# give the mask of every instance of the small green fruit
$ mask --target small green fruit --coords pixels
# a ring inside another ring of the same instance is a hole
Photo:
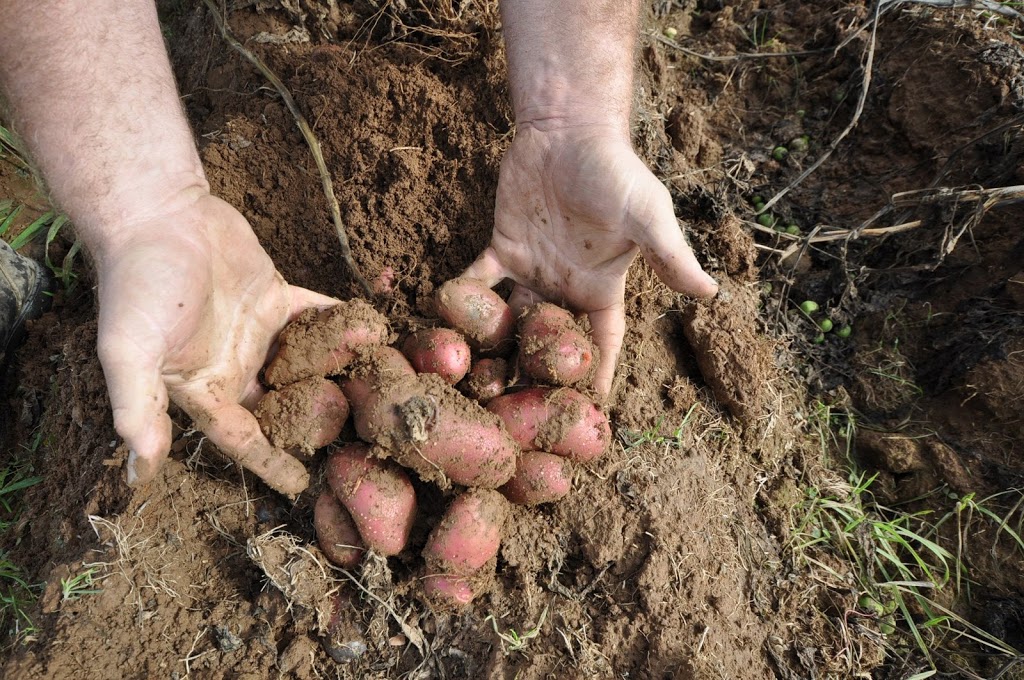
[[[823,319],[819,324],[820,330],[825,333],[830,332],[833,328],[833,322],[829,319]]]
[[[803,153],[807,151],[809,146],[809,139],[806,135],[793,139],[789,144],[789,149],[796,153]]]
[[[795,224],[791,224],[786,227],[785,232],[790,235],[797,236],[801,234],[800,228]]]
[[[892,616],[888,616],[879,621],[879,632],[885,635],[892,635],[895,631],[895,624]]]
[[[836,331],[836,335],[840,338],[845,339],[850,337],[852,333],[852,329],[850,325],[845,325]]]
[[[877,600],[869,594],[865,594],[860,597],[858,601],[858,605],[862,611],[878,616],[885,614],[883,605]]]
[[[824,343],[825,337],[823,333],[820,333],[814,337],[813,342],[815,344],[820,344]]]
[[[776,161],[781,162],[790,154],[787,148],[783,146],[776,146],[772,153],[772,156]]]
[[[754,195],[751,200],[754,205],[759,204],[757,203],[763,204],[765,201],[764,197],[760,195]]]
[[[806,314],[810,315],[819,310],[819,305],[815,302],[811,300],[806,300],[800,304],[800,309]]]
[[[757,217],[758,223],[766,227],[770,228],[774,226],[775,222],[774,216],[769,213],[763,213]]]
[[[663,32],[666,37],[674,40],[678,34],[678,30],[674,27],[669,26],[665,28]]]

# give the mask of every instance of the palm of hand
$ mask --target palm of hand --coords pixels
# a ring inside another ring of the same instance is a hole
[[[270,446],[249,410],[263,393],[257,378],[277,335],[293,314],[310,305],[331,303],[332,299],[289,286],[277,272],[242,216],[221,200],[205,195],[179,214],[158,218],[160,225],[143,231],[154,236],[127,242],[101,271],[99,350],[110,393],[116,428],[134,453],[128,477],[148,482],[170,447],[171,429],[166,411],[169,398],[182,407],[217,447],[284,493],[297,493],[309,480],[300,462]]]
[[[509,302],[515,307],[532,302],[537,296],[588,314],[602,359],[594,386],[602,394],[610,392],[615,363],[625,332],[623,298],[628,267],[639,250],[666,284],[678,291],[702,296],[713,295],[718,286],[700,269],[676,221],[670,195],[633,151],[627,141],[605,131],[575,131],[548,133],[529,128],[520,130],[502,165],[496,202],[494,234],[491,245],[465,273],[493,285],[508,276],[518,284]]]

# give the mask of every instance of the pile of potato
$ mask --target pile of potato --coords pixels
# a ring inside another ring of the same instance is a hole
[[[491,578],[510,502],[531,505],[556,501],[570,492],[574,465],[600,456],[610,445],[609,420],[595,402],[570,386],[588,384],[597,365],[596,350],[571,313],[547,302],[531,306],[517,319],[503,300],[479,281],[463,278],[450,281],[439,289],[436,300],[438,316],[451,328],[426,328],[410,335],[399,350],[387,345],[391,335],[386,319],[361,300],[353,300],[323,311],[308,310],[282,332],[278,351],[264,373],[272,388],[255,410],[264,432],[275,445],[299,455],[309,455],[338,438],[350,413],[360,441],[333,448],[327,461],[326,478],[329,488],[317,499],[314,522],[321,549],[332,562],[348,569],[358,564],[367,548],[389,557],[404,550],[417,512],[416,497],[407,470],[443,488],[461,487],[426,542],[424,588],[431,601],[452,605],[467,605]]]

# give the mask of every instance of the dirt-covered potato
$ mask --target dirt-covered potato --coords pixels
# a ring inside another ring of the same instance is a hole
[[[486,408],[500,417],[511,435],[524,450],[540,450],[567,457],[577,462],[585,462],[595,459],[609,448],[611,440],[611,432],[607,416],[594,402],[572,388],[529,388],[498,397],[488,402]]]
[[[459,382],[470,371],[471,357],[470,348],[464,337],[455,330],[444,328],[431,328],[418,331],[409,336],[403,345],[403,353],[418,373],[430,373],[438,375],[447,382],[453,385]]]
[[[508,502],[502,495],[492,490],[474,489],[459,496],[452,502],[441,521],[433,530],[423,551],[427,573],[423,583],[427,594],[443,603],[459,605],[467,604],[473,598],[476,584],[490,576],[480,573],[481,569],[495,558],[501,542],[502,531],[509,512]]]
[[[474,362],[466,379],[461,383],[460,387],[467,396],[480,402],[484,403],[504,393],[508,377],[508,363],[502,358],[484,358]]]
[[[520,456],[516,473],[511,480],[498,490],[512,503],[531,506],[559,500],[568,494],[572,486],[572,465],[569,459],[551,453],[535,451],[527,451]]]
[[[272,386],[280,386],[315,376],[327,376],[339,374],[355,357],[356,350],[361,347],[386,344],[391,334],[386,318],[363,300],[353,299],[324,310],[306,309],[280,333],[278,350],[265,371],[265,380]]]
[[[331,490],[325,490],[318,498],[314,508],[314,526],[319,545],[323,553],[332,563],[343,568],[350,569],[358,565],[365,551],[365,545],[351,516]]]
[[[336,496],[349,512],[365,544],[385,556],[397,555],[405,547],[416,513],[416,499],[414,490],[406,473],[391,462],[372,457],[367,444],[355,443],[338,448],[327,461],[326,480]]]
[[[473,348],[482,352],[498,352],[510,347],[515,321],[513,313],[503,299],[479,280],[461,277],[446,282],[438,289],[436,297],[436,308],[439,316],[453,328],[462,333]]]
[[[519,366],[528,376],[541,383],[552,385],[573,385],[590,379],[596,367],[596,348],[570,312],[551,303],[538,303],[527,308],[519,319]]]
[[[317,449],[330,444],[338,437],[349,414],[349,404],[340,388],[331,381],[318,377],[312,377],[269,392],[259,401],[255,413],[263,432],[275,447],[310,455]]]

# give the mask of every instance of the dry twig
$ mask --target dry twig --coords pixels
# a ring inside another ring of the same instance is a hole
[[[227,26],[225,17],[218,9],[213,0],[204,0],[210,11],[225,41],[258,69],[276,89],[295,120],[299,130],[310,149],[320,175],[324,193],[326,197],[341,249],[341,255],[349,271],[363,289],[367,296],[373,297],[374,293],[369,284],[362,275],[353,259],[347,233],[341,218],[339,205],[333,189],[332,180],[324,159],[319,142],[286,86],[266,65],[260,58],[245,48],[230,32]]]

